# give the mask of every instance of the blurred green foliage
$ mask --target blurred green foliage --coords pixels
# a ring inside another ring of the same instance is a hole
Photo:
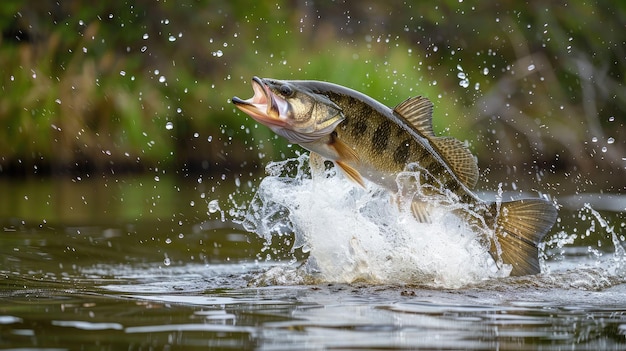
[[[357,89],[392,107],[414,94],[428,96],[435,104],[435,129],[469,142],[483,165],[496,171],[512,164],[536,172],[602,172],[612,177],[611,187],[624,190],[626,86],[626,47],[623,36],[626,4],[605,0],[582,2],[507,1],[474,3],[449,0],[436,4],[399,2],[314,2],[181,1],[87,2],[79,0],[29,3],[7,0],[0,5],[0,65],[2,72],[0,79],[0,173],[30,174],[50,170],[56,173],[79,169],[120,170],[162,169],[220,171],[251,169],[287,153],[286,143],[233,108],[231,96],[251,97],[250,78],[254,75],[284,79],[320,79]]]

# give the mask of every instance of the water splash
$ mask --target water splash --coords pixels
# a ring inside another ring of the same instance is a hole
[[[615,231],[614,226],[610,225],[607,220],[604,219],[599,212],[593,209],[590,204],[586,203],[583,208],[590,213],[604,231],[609,236],[614,248],[614,252],[612,256],[612,263],[607,268],[612,275],[621,276],[626,275],[626,251],[620,239]],[[594,223],[592,220],[592,224],[589,230],[592,231],[595,229]]]
[[[280,267],[268,273],[276,277],[297,273],[290,283],[311,282],[338,282],[342,283],[363,282],[380,284],[413,283],[447,287],[456,287],[488,278],[508,276],[508,269],[498,269],[480,239],[467,223],[452,213],[452,208],[440,206],[432,212],[432,223],[421,223],[416,221],[411,213],[400,209],[392,195],[371,184],[365,189],[349,181],[330,167],[322,174],[311,176],[308,170],[308,155],[304,154],[295,159],[270,163],[267,168],[268,176],[263,179],[243,221],[244,228],[256,233],[267,241],[269,246],[274,238],[293,234],[291,250],[300,249],[309,256],[300,267]],[[453,207],[458,208],[458,202]]]
[[[329,164],[323,173],[310,175],[308,153],[295,158],[268,164],[267,173],[248,207],[238,206],[237,210],[228,212],[249,231],[257,234],[267,242],[258,258],[262,260],[275,261],[287,258],[290,262],[268,270],[253,282],[257,284],[314,284],[326,282],[348,283],[359,282],[378,284],[425,284],[430,286],[451,288],[483,283],[487,280],[508,276],[509,266],[498,268],[487,251],[485,233],[480,233],[452,213],[465,205],[452,199],[442,206],[441,201],[431,214],[433,223],[418,223],[403,204],[403,198],[411,199],[420,187],[406,187],[406,179],[419,179],[418,170],[403,172],[396,178],[401,191],[395,196],[371,184],[365,189],[349,181]],[[544,281],[549,286],[575,286],[582,289],[603,289],[626,281],[626,253],[623,235],[617,232],[614,226],[588,203],[578,208],[577,228],[569,228],[559,221],[561,230],[550,236],[540,246],[539,254],[544,274],[527,278],[541,285]],[[591,239],[597,239],[597,245],[584,246],[580,241]],[[601,242],[610,243],[613,248],[602,247]],[[512,283],[526,278],[509,279]]]
[[[540,245],[540,254],[543,261],[542,270],[553,287],[574,287],[584,290],[600,290],[626,282],[626,251],[624,247],[624,236],[617,233],[614,225],[589,203],[585,203],[574,212],[577,221],[574,228],[563,228]],[[589,241],[596,244],[589,245]],[[608,248],[606,243],[610,243]]]

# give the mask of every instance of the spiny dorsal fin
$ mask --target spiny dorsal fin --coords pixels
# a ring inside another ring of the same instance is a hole
[[[414,128],[432,142],[442,156],[462,183],[470,189],[474,188],[478,179],[478,166],[475,158],[463,143],[451,137],[436,137],[433,130],[432,123],[433,104],[430,100],[424,97],[418,96],[406,100],[394,108],[394,111],[408,122]]]
[[[429,139],[434,145],[460,181],[466,186],[471,189],[474,188],[478,180],[479,172],[476,160],[464,143],[452,137],[433,137]]]
[[[430,100],[421,96],[410,98],[395,107],[394,111],[403,118],[418,131],[425,136],[430,138],[435,136],[433,131],[432,122],[433,105]]]

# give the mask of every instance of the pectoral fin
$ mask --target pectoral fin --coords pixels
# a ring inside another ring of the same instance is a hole
[[[336,161],[351,162],[355,163],[359,162],[359,158],[355,150],[336,137],[333,136],[328,144],[336,151],[337,157]]]
[[[346,176],[351,180],[357,183],[363,187],[364,188],[365,188],[365,184],[363,179],[358,171],[352,167],[345,163],[341,161],[335,161],[336,165],[340,167]]]
[[[359,158],[356,151],[336,137],[334,134],[331,134],[331,139],[328,145],[334,149],[336,153],[337,157],[335,164],[340,167],[346,176],[351,180],[357,183],[365,189],[365,184],[363,179],[359,172],[352,166],[347,163],[351,163],[355,164],[359,162]]]

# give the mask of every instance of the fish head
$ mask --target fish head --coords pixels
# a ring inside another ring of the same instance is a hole
[[[236,107],[250,116],[258,122],[267,126],[277,134],[282,136],[292,143],[310,143],[330,134],[340,122],[346,119],[340,108],[327,97],[308,88],[303,84],[296,81],[282,81],[273,79],[253,77],[252,82],[254,96],[246,100],[234,96],[232,100]]]

